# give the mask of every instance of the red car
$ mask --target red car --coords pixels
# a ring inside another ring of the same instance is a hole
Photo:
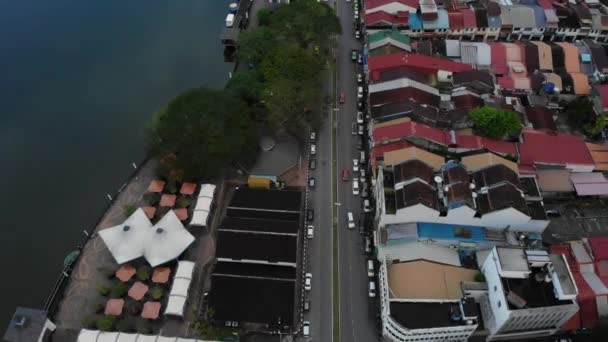
[[[342,105],[345,101],[345,96],[344,92],[341,92],[339,102],[340,100],[340,102]]]
[[[343,169],[342,174],[342,180],[345,181],[349,181],[350,174],[348,173],[350,173],[349,169]]]

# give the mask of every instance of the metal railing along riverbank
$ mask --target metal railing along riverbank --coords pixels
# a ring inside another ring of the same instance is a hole
[[[55,314],[63,294],[75,265],[76,265],[80,258],[82,249],[86,246],[90,239],[94,237],[95,231],[98,226],[101,222],[120,194],[138,174],[149,160],[146,156],[139,164],[132,163],[133,170],[127,179],[117,191],[112,194],[107,194],[108,201],[101,211],[100,215],[93,225],[87,230],[83,230],[84,237],[77,246],[78,255],[70,260],[65,264],[50,293],[45,302],[43,309],[48,312],[48,317],[52,318]]]

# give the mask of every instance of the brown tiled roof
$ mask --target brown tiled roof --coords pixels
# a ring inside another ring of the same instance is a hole
[[[394,166],[394,170],[395,184],[416,178],[418,178],[428,183],[428,184],[432,184],[433,175],[433,171],[432,167],[425,163],[417,159],[413,159],[400,164]]]
[[[468,184],[469,182],[469,177],[468,173],[465,168],[461,165],[456,166],[449,169],[445,172],[445,184],[452,184],[460,182],[464,182]]]
[[[516,163],[511,161],[492,153],[489,152],[463,157],[461,161],[464,166],[471,172],[475,172],[490,166],[498,164],[502,164],[508,167],[515,172],[518,173],[518,167]]]
[[[439,169],[443,165],[444,161],[444,157],[440,156],[417,147],[412,147],[405,148],[387,152],[385,152],[384,157],[384,161],[385,165],[394,165],[410,160],[416,159],[422,161],[435,169]]]
[[[529,216],[529,211],[521,192],[514,186],[508,183],[502,185],[488,189],[487,193],[480,194],[477,198],[477,209],[483,214],[485,214],[511,207]]]
[[[396,205],[397,209],[401,209],[415,205],[422,204],[426,206],[437,210],[438,208],[437,192],[431,186],[419,181],[407,185],[395,192]]]
[[[486,168],[474,173],[473,176],[474,181],[478,189],[482,188],[482,187],[495,185],[504,182],[508,182],[517,187],[517,188],[521,188],[518,175],[513,170],[502,164],[497,164]]]
[[[455,204],[459,202],[463,202],[469,206],[473,207],[472,191],[469,187],[469,182],[463,182],[450,185],[447,193],[448,197],[448,201],[451,205]]]

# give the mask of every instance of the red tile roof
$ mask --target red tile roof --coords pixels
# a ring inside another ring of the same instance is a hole
[[[458,72],[472,70],[472,66],[466,64],[454,62],[446,59],[415,54],[403,53],[396,53],[394,54],[368,57],[368,65],[372,80],[376,80],[379,76],[379,72],[403,66],[410,67],[422,72],[430,73],[434,73],[440,70]]]
[[[465,28],[464,22],[463,13],[459,11],[450,11],[452,12],[448,12],[448,16],[450,29],[455,30],[457,30]]]
[[[389,23],[387,24],[391,25],[409,25],[409,12],[401,12],[397,15],[392,14],[384,11],[377,11],[372,13],[364,15],[364,25],[371,25],[383,22]]]
[[[554,119],[553,118],[553,113],[547,107],[543,106],[531,106],[526,108],[526,115],[528,119],[535,129],[544,130],[557,131],[557,127]]]
[[[506,49],[505,45],[500,43],[494,42],[487,45],[490,45],[492,67],[493,71],[497,74],[506,74],[508,70],[507,65]]]
[[[438,107],[440,103],[440,96],[438,95],[432,94],[415,87],[410,86],[408,87],[399,88],[371,93],[369,96],[369,101],[372,107],[392,103],[399,102],[410,99],[414,99],[416,103],[429,105],[434,107]]]
[[[416,136],[441,145],[467,149],[487,149],[495,153],[517,155],[516,145],[511,142],[494,140],[476,136],[470,136],[460,135],[455,132],[444,131],[424,124],[413,122],[405,122],[399,124],[381,127],[374,130],[372,135],[374,143],[379,143],[392,140]]]
[[[608,237],[591,237],[593,238],[589,238],[589,240],[593,254],[594,254],[594,258],[598,260],[604,260],[608,259]]]
[[[412,8],[414,9],[418,9],[419,8],[419,4],[418,0],[368,0],[365,2],[365,6],[366,10],[374,9],[375,8],[386,5],[394,3],[398,3]]]
[[[477,27],[477,24],[475,12],[471,9],[469,8],[465,8],[467,9],[460,9],[463,14],[463,18],[465,27],[472,28]]]
[[[577,136],[558,133],[551,133],[528,129],[524,129],[522,133],[523,143],[519,143],[520,163],[526,165],[533,165],[537,163],[563,165],[567,164],[586,165],[594,165],[594,162],[583,139]]]

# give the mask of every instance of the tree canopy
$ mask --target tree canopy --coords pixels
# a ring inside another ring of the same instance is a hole
[[[472,110],[469,115],[474,124],[475,130],[481,135],[495,139],[502,139],[507,136],[517,134],[521,129],[521,123],[518,114],[512,111],[490,107],[480,107]]]
[[[262,12],[264,25],[251,32],[246,32],[241,35],[238,54],[239,60],[253,68],[258,73],[236,76],[230,81],[228,87],[251,104],[258,101],[265,106],[266,112],[264,116],[258,118],[276,129],[286,129],[294,133],[302,132],[310,124],[318,121],[323,102],[322,81],[335,35],[341,32],[340,23],[333,9],[326,4],[312,0],[300,0],[287,6],[280,7],[273,13]]]
[[[594,112],[592,103],[585,98],[580,97],[565,104],[565,108],[564,111],[567,116],[567,121],[571,128],[583,131],[591,130],[595,123],[596,117]]]
[[[166,108],[157,115],[148,129],[148,137],[147,146],[152,155],[168,161],[170,168],[183,170],[185,176],[189,178],[212,177],[217,175],[227,166],[231,163],[241,159],[250,160],[255,157],[257,148],[256,130],[249,106],[242,100],[225,91],[216,91],[202,88],[187,91],[173,99]]]

